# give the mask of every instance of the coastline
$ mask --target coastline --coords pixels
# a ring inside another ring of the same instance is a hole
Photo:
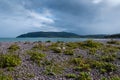
[[[101,79],[104,77],[108,78],[116,76],[120,77],[120,66],[117,65],[120,65],[119,61],[120,55],[120,44],[110,44],[106,43],[110,40],[96,40],[94,41],[88,42],[86,43],[85,41],[75,42],[38,42],[40,41],[31,42],[27,41],[23,42],[0,42],[0,53],[5,55],[8,54],[13,54],[18,55],[21,60],[21,64],[18,65],[14,67],[10,67],[0,68],[0,71],[3,72],[4,75],[10,75],[13,79],[14,80],[56,80],[75,80],[75,79],[80,77],[80,73],[84,73],[90,76],[88,77],[95,80]],[[106,72],[102,73],[96,68],[90,67],[91,65],[93,63],[99,59],[99,58],[109,56],[109,54],[112,55],[114,54],[115,56],[115,60],[108,62],[104,61],[104,59],[100,61],[102,62],[113,64],[116,66],[117,66],[117,70],[114,71],[108,70]],[[74,59],[77,60],[81,59],[79,60],[87,61],[87,63],[84,63],[82,64],[87,66],[85,67],[84,65],[82,68],[80,64],[81,69],[78,68],[76,72],[75,68],[78,67],[78,64],[70,62]],[[45,54],[45,57],[39,59],[38,56],[34,59],[31,59],[31,55],[32,53],[36,55],[36,53],[40,53]],[[74,73],[74,77],[70,78],[70,74],[73,75]],[[9,48],[12,46],[10,45],[14,45],[14,47],[13,48]],[[101,53],[101,48],[104,51],[102,52]],[[106,52],[107,48],[109,52]],[[92,63],[91,63],[87,60],[90,60]],[[37,60],[36,60],[38,57],[39,61]],[[18,47],[18,49],[15,48]],[[11,51],[10,49],[11,49],[13,50]],[[105,54],[108,53],[107,55]],[[94,50],[95,48],[95,52]],[[110,48],[110,52],[109,50]],[[112,52],[111,50],[112,48]],[[119,40],[118,41],[119,43]],[[69,52],[70,51],[72,52]],[[29,53],[31,54],[28,54]],[[9,69],[11,70],[8,70]]]

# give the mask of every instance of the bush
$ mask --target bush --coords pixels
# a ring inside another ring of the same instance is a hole
[[[120,80],[120,77],[119,76],[115,76],[111,78],[109,79],[111,80]]]
[[[77,43],[73,42],[68,42],[70,43],[66,43],[66,46],[71,49],[74,49],[79,47]]]
[[[69,78],[76,78],[76,75],[74,74],[68,74],[64,77]]]
[[[62,50],[58,48],[53,48],[51,49],[55,52],[53,53],[62,53]]]
[[[13,52],[19,50],[21,48],[16,44],[11,45],[8,49],[10,51],[8,52]]]
[[[47,49],[45,45],[43,44],[37,44],[31,49],[34,50],[41,50],[46,51]]]
[[[78,78],[76,79],[79,80],[92,80],[90,74],[86,72],[81,72]]]
[[[115,56],[109,55],[104,55],[106,56],[102,56],[101,59],[102,60],[108,62],[114,61],[116,58]]]
[[[110,40],[112,41],[107,41],[108,44],[114,44],[119,45],[120,43],[120,42],[115,40]]]
[[[107,73],[111,72],[116,71],[118,67],[115,65],[111,63],[104,62],[100,61],[95,61],[91,63],[91,68],[93,68],[100,69],[98,70],[102,73],[106,71]]]
[[[0,66],[3,68],[9,67],[13,67],[17,66],[21,64],[21,58],[20,60],[19,56],[12,54],[7,54],[3,55],[0,55]]]
[[[73,70],[80,71],[90,71],[91,70],[90,65],[90,63],[89,65],[86,59],[79,58],[76,58],[72,59],[72,62],[70,62],[76,66],[78,67],[74,67],[76,68]]]
[[[95,48],[90,48],[89,50],[89,54],[95,55],[97,51],[97,49]]]
[[[119,51],[119,48],[114,46],[108,45],[105,47],[104,46],[103,52],[106,53],[115,53]]]
[[[64,53],[66,55],[74,55],[74,51],[72,50],[65,50]]]
[[[46,55],[42,53],[30,51],[27,53],[30,55],[30,59],[35,62],[39,64],[41,59],[43,59]]]
[[[0,80],[13,80],[12,76],[8,75],[3,75],[5,74],[0,73]]]
[[[49,40],[45,42],[49,43],[52,41]]]
[[[99,48],[103,45],[101,43],[93,41],[94,40],[88,40],[84,42],[83,45],[84,48]]]
[[[61,74],[63,70],[63,67],[58,64],[52,63],[52,64],[45,66],[45,71],[43,72],[47,75],[52,75],[53,76],[57,74]]]

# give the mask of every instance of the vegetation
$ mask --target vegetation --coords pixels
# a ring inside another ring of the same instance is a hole
[[[20,60],[19,56],[12,54],[1,54],[0,57],[0,66],[3,68],[9,67],[13,67],[17,66],[21,64],[21,58]]]
[[[76,78],[77,77],[76,74],[68,74],[64,77],[69,78]]]
[[[62,51],[60,47],[55,47],[57,48],[53,48],[51,49],[55,52],[53,53],[62,53]]]
[[[17,37],[18,38],[31,37],[59,37],[70,38],[74,37],[75,38],[79,38],[80,36],[76,34],[72,33],[64,32],[33,32],[31,33],[23,34]]]
[[[64,53],[66,55],[74,55],[74,50],[65,50]]]
[[[34,45],[35,46],[31,49],[34,50],[38,50],[47,51],[48,50],[44,44],[38,44]]]
[[[19,50],[21,48],[16,44],[11,45],[8,49],[10,51],[8,52],[13,52]]]
[[[98,48],[102,47],[102,44],[98,42],[96,42],[92,40],[88,40],[86,41],[81,45],[85,48],[94,48],[98,49]]]
[[[4,73],[0,73],[0,80],[15,80],[11,77],[13,76],[7,75],[2,74]]]
[[[43,72],[47,75],[54,76],[57,74],[61,74],[63,70],[63,68],[61,64],[60,66],[57,62],[56,64],[52,59],[50,62],[49,61],[45,67],[45,71]]]
[[[36,52],[32,51],[28,51],[29,56],[30,54],[30,59],[35,62],[39,64],[40,64],[41,60],[46,56],[45,54],[41,53],[34,51]]]
[[[76,79],[79,80],[92,80],[90,74],[86,72],[81,72],[78,78]]]
[[[108,44],[114,44],[119,45],[120,43],[120,41],[112,40],[111,41],[107,41]]]
[[[104,80],[120,80],[120,76],[118,73],[120,69],[119,62],[120,58],[119,53],[120,53],[120,49],[119,45],[114,42],[110,42],[106,44],[102,44],[102,43],[91,40],[86,40],[88,41],[80,42],[54,42],[54,43],[47,41],[49,42],[42,43],[40,42],[30,43],[32,48],[33,49],[29,50],[30,46],[29,48],[26,48],[27,52],[27,54],[20,54],[25,52],[23,51],[16,51],[21,48],[17,45],[11,45],[10,48],[7,49],[12,51],[11,52],[6,54],[2,51],[0,52],[4,54],[0,54],[0,72],[1,70],[5,73],[0,74],[0,80],[4,80],[23,79],[32,79],[39,76],[44,78],[47,79],[49,78],[57,80],[62,77],[65,79],[84,80],[99,80],[97,79]],[[18,74],[18,69],[21,72],[19,73]],[[12,73],[12,76],[9,76],[9,74],[11,75]],[[56,53],[60,53],[61,54],[56,54]],[[19,54],[19,56],[17,55],[15,54]],[[23,63],[23,64],[20,63],[24,62]],[[21,70],[22,68],[23,70],[23,71]],[[23,65],[26,64],[28,65]],[[95,74],[97,73],[98,75]]]

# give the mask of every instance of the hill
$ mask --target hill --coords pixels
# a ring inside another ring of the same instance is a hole
[[[120,38],[120,33],[118,34],[116,34],[105,36],[105,38]]]
[[[49,38],[53,37],[57,37],[70,38],[79,38],[81,36],[79,35],[74,33],[64,32],[29,32],[31,33],[23,34],[17,37],[18,38],[29,38],[33,37],[31,38],[42,37],[51,37]]]
[[[120,34],[116,34],[108,35],[103,34],[101,35],[102,34],[90,35],[79,35],[74,33],[66,32],[45,32],[39,31],[41,32],[32,32],[24,34],[17,36],[17,38],[36,38],[41,37],[54,38],[59,38],[57,37],[62,38],[120,38]]]

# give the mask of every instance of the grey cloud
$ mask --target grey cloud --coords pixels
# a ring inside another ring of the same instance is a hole
[[[13,37],[23,33],[34,31],[58,31],[63,31],[74,32],[80,34],[100,34],[115,33],[119,33],[120,25],[119,20],[120,22],[120,8],[119,4],[116,4],[118,2],[113,2],[116,0],[111,0],[112,2],[110,2],[107,0],[106,1],[102,0],[101,1],[96,3],[91,0],[0,0],[0,29],[1,27],[0,33],[1,35],[0,36],[8,36]],[[114,3],[114,7],[113,5],[112,3]],[[120,2],[118,0],[116,1]]]

